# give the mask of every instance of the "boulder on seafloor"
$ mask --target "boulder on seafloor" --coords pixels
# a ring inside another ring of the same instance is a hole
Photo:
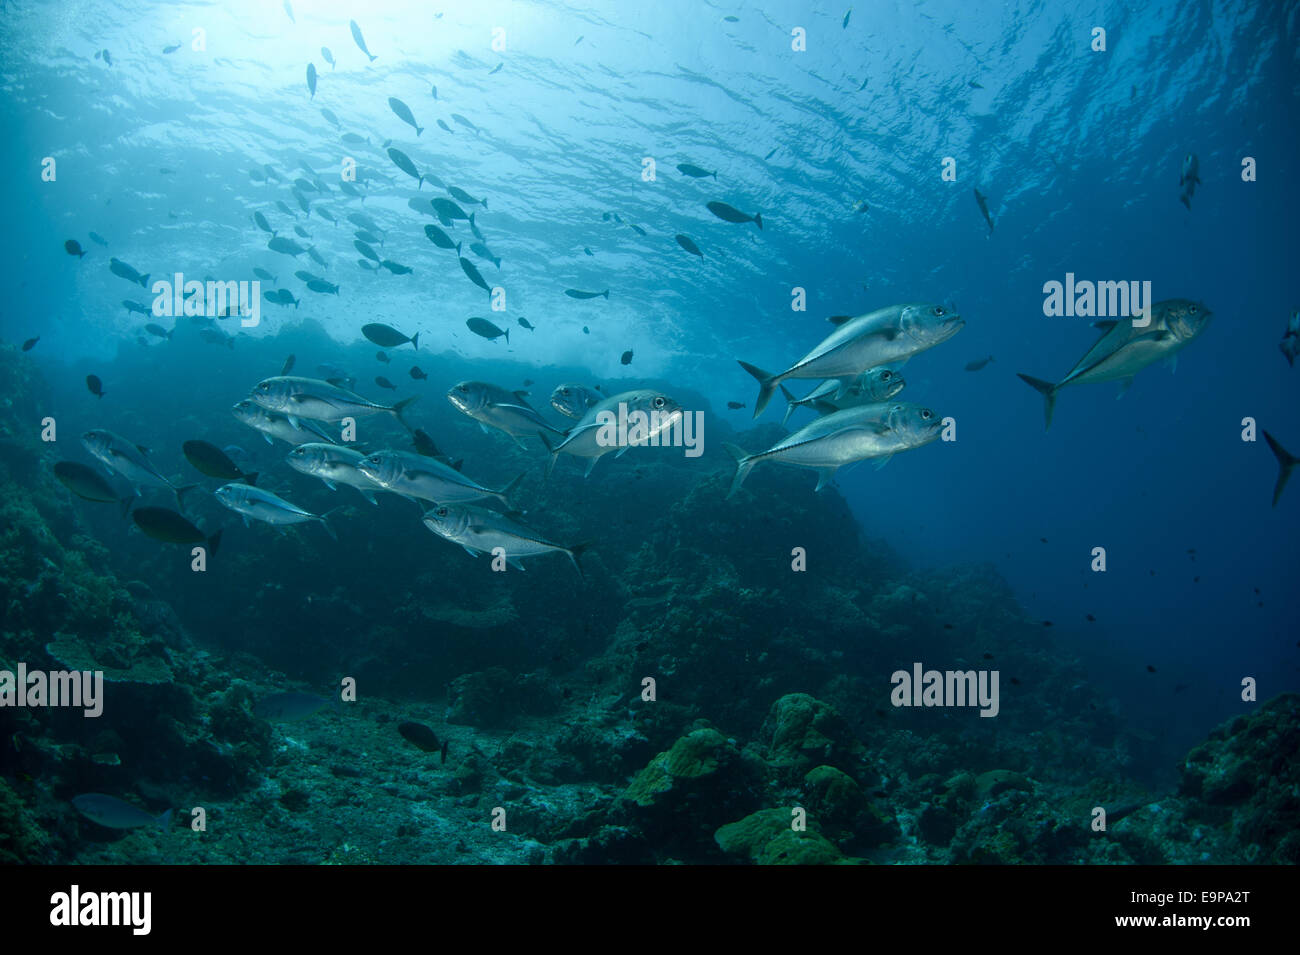
[[[805,803],[810,815],[815,817],[822,829],[838,844],[866,848],[888,842],[897,835],[897,827],[889,817],[877,810],[855,780],[840,770],[828,765],[820,765],[809,771],[804,778]]]
[[[757,811],[736,822],[719,827],[714,838],[721,850],[730,855],[747,857],[753,863],[763,865],[821,865],[842,863],[848,861],[834,844],[812,828],[800,831],[792,829],[792,821],[795,817],[791,809],[770,808]]]
[[[854,737],[848,724],[833,707],[805,693],[790,693],[774,702],[760,730],[759,738],[766,746],[766,762],[793,781],[818,764],[832,766],[843,771],[855,771],[862,762],[864,751],[862,744]]]
[[[1300,762],[1294,756],[1300,749],[1300,694],[1288,693],[1270,700],[1252,715],[1238,717],[1214,730],[1207,740],[1190,751],[1183,764],[1179,794],[1187,798],[1187,818],[1227,827],[1241,846],[1242,858],[1250,862],[1300,864]]]

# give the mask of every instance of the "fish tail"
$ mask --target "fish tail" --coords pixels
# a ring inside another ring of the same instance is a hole
[[[418,332],[410,339],[414,349],[418,350],[418,338],[420,333]]]
[[[504,336],[507,342],[508,344],[509,342],[509,336],[510,332],[508,328],[504,332]]]
[[[781,425],[785,426],[798,405],[798,399],[782,384],[780,389],[787,402],[787,409]]]
[[[1190,203],[1187,195],[1185,194],[1180,196],[1180,200],[1185,207],[1190,211]]]
[[[1279,467],[1279,474],[1274,490],[1272,505],[1275,507],[1290,476],[1300,459],[1292,455],[1281,446],[1266,430],[1263,435],[1278,461]]]
[[[155,821],[161,831],[164,833],[169,829],[173,814],[173,810],[170,808],[156,818]]]
[[[218,551],[223,533],[223,529],[219,529],[207,539],[208,550],[209,556],[214,556]]]
[[[509,495],[513,494],[523,479],[526,472],[523,472],[515,478],[503,489],[499,492],[495,492],[493,496],[499,500],[509,509],[511,506],[509,500]]]
[[[184,505],[183,496],[198,487],[197,483],[177,488],[173,488],[179,510],[183,511]]]
[[[724,448],[736,459],[737,468],[727,495],[729,500],[739,489],[756,462],[743,448],[729,443],[724,443]]]
[[[248,486],[254,486],[259,475],[257,471],[243,474],[242,479]]]
[[[608,289],[602,293],[604,297],[608,300],[609,298],[610,293]]]
[[[488,202],[486,198],[485,198],[481,200],[481,203],[484,207],[486,210],[488,207]]]
[[[740,366],[758,381],[760,390],[755,405],[753,418],[757,418],[762,412],[770,401],[779,383],[778,376],[772,375],[766,371],[745,362],[739,361]]]
[[[761,214],[756,213],[754,216],[754,221],[757,226],[761,231],[763,229]]]
[[[370,62],[374,62],[377,58],[377,56],[369,54],[366,54],[369,56],[369,60]]]
[[[420,396],[416,395],[397,402],[390,409],[397,419],[409,430],[411,430],[410,426],[403,416],[403,413],[410,404],[417,400]]]
[[[550,456],[547,465],[545,473],[545,479],[549,480],[554,467],[558,458],[559,452],[549,439],[545,433],[539,431],[538,434]]]
[[[416,128],[417,136],[421,134],[422,133],[424,128],[422,127],[416,126]]]
[[[1016,375],[1044,396],[1045,404],[1045,430],[1049,430],[1052,422],[1057,390],[1057,385],[1020,373]]]
[[[592,541],[586,541],[574,545],[566,551],[566,552],[578,573],[580,577],[585,581],[586,577],[582,567],[579,561],[579,557],[590,547]]]
[[[323,528],[326,532],[334,541],[338,542],[338,537],[336,532],[325,516],[321,515],[316,517],[315,519],[320,522]]]
[[[131,496],[123,499],[121,503],[121,516],[124,520],[128,516],[135,501],[135,497]]]
[[[147,273],[142,277],[142,281],[141,283],[142,287],[148,289],[149,287],[149,281],[151,273]]]

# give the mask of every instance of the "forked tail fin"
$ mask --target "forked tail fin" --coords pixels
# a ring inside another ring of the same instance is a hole
[[[1290,476],[1300,459],[1292,455],[1277,442],[1266,430],[1263,435],[1278,461],[1279,467],[1279,474],[1275,485],[1272,504],[1275,507]]]
[[[753,418],[757,418],[762,412],[770,401],[779,383],[777,377],[755,366],[742,361],[738,361],[742,368],[759,382],[759,393],[755,403]]]
[[[752,456],[741,447],[729,443],[723,443],[726,450],[735,458],[737,465],[735,474],[726,498],[731,498],[739,489],[756,462]]]
[[[1050,430],[1053,416],[1057,390],[1057,385],[1020,373],[1016,375],[1044,396],[1045,406],[1045,430]]]

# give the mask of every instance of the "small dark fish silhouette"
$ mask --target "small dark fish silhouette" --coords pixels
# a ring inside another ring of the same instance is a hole
[[[86,382],[89,392],[100,398],[104,397],[104,393],[101,380],[95,375],[91,374],[86,376]]]
[[[696,244],[690,238],[683,234],[679,234],[675,236],[676,242],[686,251],[703,259],[703,254]]]
[[[761,231],[762,227],[761,214],[749,215],[738,210],[726,203],[718,201],[712,201],[706,204],[708,209],[717,217],[725,221],[733,223],[744,223],[753,222]]]
[[[417,429],[413,434],[413,443],[418,453],[424,456],[433,457],[440,457],[441,453],[432,439],[423,429]]]
[[[376,351],[376,359],[383,363],[390,363],[391,360],[384,351]]]
[[[499,72],[503,68],[504,64],[503,62],[497,65],[494,69],[490,71],[489,75],[493,75]]]
[[[30,350],[40,341],[39,336],[26,340],[22,345],[21,350],[25,352]]]
[[[580,300],[588,300],[603,296],[608,300],[609,296],[609,289],[602,292],[594,292],[571,289],[566,289],[564,294],[572,298]]]
[[[386,377],[378,376],[374,379],[377,386],[391,390],[396,390],[396,386],[390,382]]]
[[[1149,664],[1146,667],[1147,672],[1152,673],[1156,673],[1157,671],[1155,667]]]
[[[518,325],[528,330],[535,330],[535,327],[525,318],[521,316],[517,321]]]
[[[1095,622],[1096,619],[1094,615],[1090,614],[1087,614],[1085,619],[1089,622]]]
[[[424,724],[409,721],[399,724],[398,731],[402,737],[425,752],[438,752],[443,750],[443,745],[439,740],[433,730]]]
[[[427,380],[428,375],[417,366],[413,366],[409,371],[410,377],[417,380]]]
[[[965,364],[965,370],[970,371],[978,371],[994,360],[994,356],[990,355],[984,359],[974,360]]]
[[[594,256],[594,255],[588,247],[584,247],[584,251],[586,255],[590,256]]]
[[[163,48],[162,53],[165,54],[170,54],[175,52],[179,50],[181,46],[180,44],[173,44]]]
[[[630,365],[633,357],[633,350],[626,350],[621,356],[620,361],[622,365]]]
[[[371,54],[367,48],[361,29],[355,20],[350,20],[350,29],[355,42],[359,49],[369,57],[369,61],[373,62],[377,57]]]
[[[386,324],[378,323],[369,323],[362,327],[361,332],[369,341],[386,348],[394,348],[409,342],[417,351],[419,332],[412,336],[408,336]]]
[[[283,364],[280,374],[281,377],[288,376],[291,372],[296,362],[296,357],[294,354],[290,354]]]
[[[86,252],[82,250],[80,245],[76,240],[70,239],[64,243],[65,251],[70,255],[74,255],[83,258]]]
[[[971,80],[968,84],[970,88],[977,89],[985,89],[981,84],[974,80]]]
[[[842,23],[842,29],[846,29],[849,23],[850,18],[852,11],[851,7],[847,13],[844,16]]]
[[[466,325],[471,331],[480,336],[492,340],[504,336],[509,343],[509,329],[503,330],[490,321],[479,317],[472,317],[466,321]]]
[[[990,235],[994,230],[994,224],[989,212],[987,204],[987,196],[979,192],[978,188],[974,188],[974,192],[976,200],[982,214],[990,229]]]
[[[727,401],[727,407],[732,410],[737,410],[744,409],[747,405],[744,403],[732,401]]]
[[[584,334],[590,334],[589,328],[587,326],[583,326],[582,330]]]
[[[524,387],[530,386],[534,383],[532,379],[524,379],[523,382]]]

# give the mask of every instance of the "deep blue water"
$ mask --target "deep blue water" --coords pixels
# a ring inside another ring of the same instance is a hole
[[[371,398],[375,373],[413,392],[404,367],[429,353],[487,380],[538,379],[534,401],[558,425],[543,396],[560,380],[651,381],[703,397],[738,434],[704,435],[761,450],[747,430],[757,388],[735,359],[783,370],[831,331],[825,319],[912,301],[952,304],[967,321],[958,336],[904,365],[907,399],[957,419],[957,438],[839,474],[837,485],[865,531],[926,572],[990,562],[1032,618],[1053,621],[1052,635],[1088,663],[1091,681],[1137,726],[1181,750],[1239,711],[1241,678],[1257,678],[1261,700],[1300,687],[1293,600],[1300,487],[1270,505],[1278,467],[1263,441],[1240,440],[1245,416],[1300,455],[1297,374],[1277,350],[1296,296],[1297,6],[1293,3],[877,2],[849,5],[549,3],[438,4],[294,2],[292,23],[280,3],[8,2],[0,14],[5,226],[0,247],[7,301],[0,318],[4,342],[41,337],[30,356],[72,432],[130,422],[138,442],[183,441],[275,368],[239,357],[260,339],[312,319],[338,342],[338,355],[299,354],[299,371],[345,355]],[[1155,298],[1202,301],[1215,318],[1177,361],[1144,369],[1121,401],[1112,382],[1064,389],[1046,433],[1041,400],[1014,372],[1059,381],[1096,338],[1088,319],[1043,316],[1043,284],[1078,279],[1151,281]],[[262,266],[303,301],[297,310],[262,303],[262,325],[225,348],[140,337],[144,319],[119,304],[152,296],[109,272],[110,255],[158,277],[245,279]],[[490,202],[475,218],[501,268],[470,254],[466,224],[450,230],[509,304],[499,319],[448,252],[431,246],[407,200],[446,194],[408,179],[383,153],[386,140],[442,179]],[[416,270],[405,277],[361,270],[344,214],[361,210],[386,229],[381,255]],[[381,369],[357,330],[367,321],[420,332],[421,351]],[[303,163],[334,190],[310,203],[334,212],[339,224],[279,212]],[[254,211],[284,233],[303,225],[329,267],[269,252]],[[452,381],[431,380],[412,417],[449,445],[459,423],[440,397]],[[581,493],[636,505],[622,462],[603,461]],[[344,156],[371,175],[364,204],[336,188]],[[1179,170],[1186,153],[1198,156],[1201,182],[1187,209],[1179,201]],[[475,338],[463,324],[473,314],[510,325],[510,343]],[[719,221],[704,207],[713,199],[762,215],[763,227]],[[339,297],[315,295],[291,274],[301,267],[341,285]],[[387,107],[388,96],[406,102],[425,131],[418,136]],[[225,416],[218,425],[226,440],[261,441]],[[817,508],[814,476],[805,472],[797,509]],[[572,301],[563,289],[611,290],[608,300]],[[372,64],[348,35],[352,16],[362,25]],[[1108,572],[1089,572],[1092,547],[1106,547]],[[84,392],[86,373],[104,379],[103,403]],[[718,173],[716,180],[682,176],[681,161]],[[972,198],[974,188],[988,196],[992,233]],[[675,234],[693,237],[703,261],[680,250]],[[57,160],[57,181],[40,179],[45,156]],[[1091,50],[1093,27],[1106,29],[1106,52]],[[806,29],[807,50],[790,50],[793,28]],[[791,311],[794,287],[806,289],[807,311]],[[303,77],[308,61],[319,71],[314,99]],[[698,464],[701,476],[726,466],[722,456]],[[1243,158],[1255,159],[1257,180],[1242,181]],[[956,182],[941,177],[944,157],[956,159]],[[71,237],[88,252],[82,259],[63,251]],[[250,178],[268,164],[283,182]],[[757,423],[780,422],[779,399]],[[186,467],[173,447],[167,472]]]

